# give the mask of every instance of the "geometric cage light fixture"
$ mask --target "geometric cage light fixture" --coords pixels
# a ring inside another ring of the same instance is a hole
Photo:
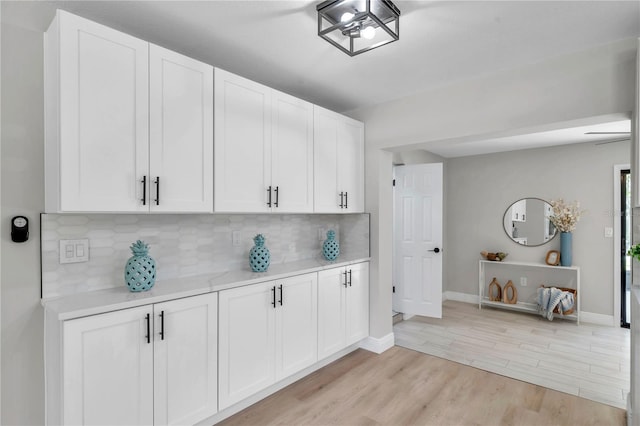
[[[351,57],[398,40],[399,36],[399,23],[400,11],[390,0],[327,0],[317,5],[318,21],[318,35]]]

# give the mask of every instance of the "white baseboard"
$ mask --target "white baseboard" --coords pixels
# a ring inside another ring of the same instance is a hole
[[[458,292],[449,291],[445,291],[443,294],[443,301],[451,300],[468,303],[479,304],[479,296],[476,294],[470,294]]]
[[[582,311],[580,314],[580,322],[598,325],[611,326],[616,326],[615,320],[613,315],[606,315]],[[468,303],[477,304],[479,303],[479,296],[476,294],[471,294],[449,291],[445,291],[443,294],[443,301],[450,300]]]
[[[581,311],[580,314],[580,322],[585,323],[608,326],[616,326],[615,321],[613,315],[606,315],[600,314]]]
[[[366,338],[360,342],[360,348],[379,354],[393,347],[395,343],[394,333],[393,332],[381,338],[375,338],[370,336]]]

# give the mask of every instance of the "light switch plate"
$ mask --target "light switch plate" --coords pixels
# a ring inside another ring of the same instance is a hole
[[[613,238],[613,233],[614,231],[612,227],[605,227],[604,230],[604,237],[607,238]]]
[[[59,260],[60,264],[75,263],[87,262],[89,259],[89,239],[77,239],[75,240],[59,240]]]

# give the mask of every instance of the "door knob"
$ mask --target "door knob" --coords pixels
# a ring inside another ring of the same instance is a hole
[[[440,252],[440,249],[437,247],[431,250],[428,251],[438,253]]]

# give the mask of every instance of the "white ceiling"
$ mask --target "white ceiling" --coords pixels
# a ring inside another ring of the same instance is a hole
[[[608,144],[630,140],[630,119],[624,114],[616,114],[557,124],[555,128],[530,129],[522,133],[510,135],[504,135],[478,140],[474,138],[454,141],[450,140],[438,142],[429,146],[429,151],[446,158],[476,155],[517,150],[531,149],[580,143]],[[586,134],[590,132],[595,132],[598,134]]]
[[[334,110],[345,111],[378,104],[459,81],[539,62],[549,58],[640,35],[640,1],[393,1],[401,10],[399,41],[352,58],[341,52],[317,36],[316,5],[321,1],[244,1],[10,1],[2,0],[2,21],[41,31],[46,29],[58,7],[123,31]]]

